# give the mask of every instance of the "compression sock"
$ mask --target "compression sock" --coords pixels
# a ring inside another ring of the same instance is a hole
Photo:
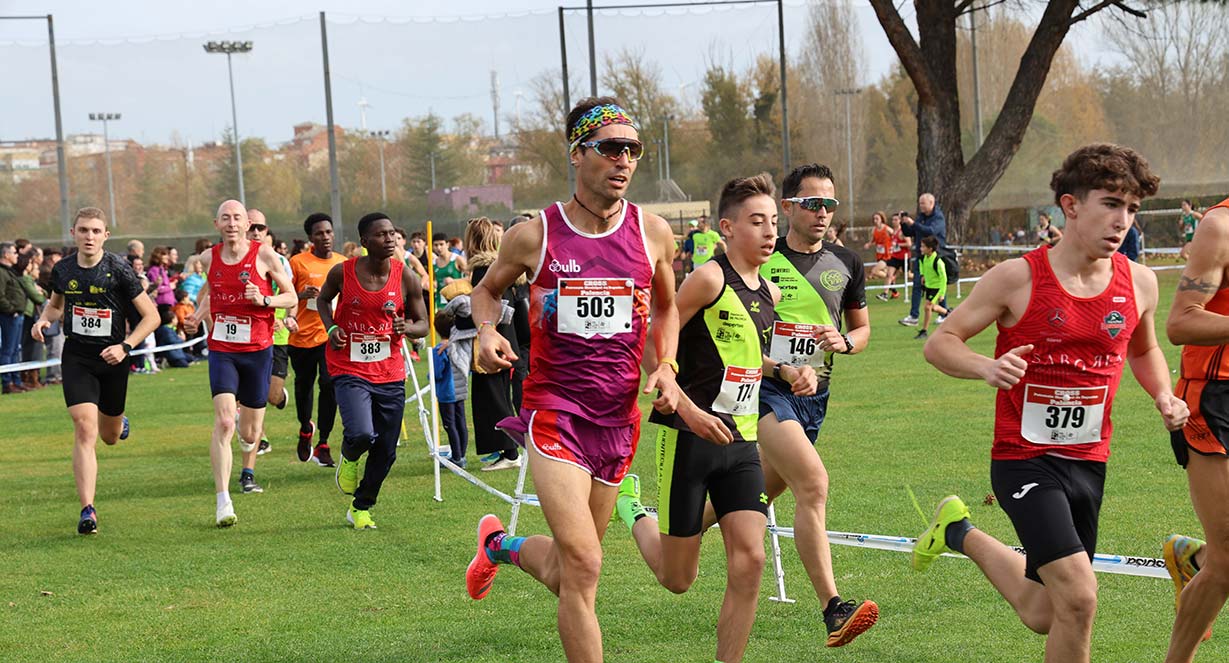
[[[526,537],[512,536],[501,530],[488,537],[485,545],[487,554],[490,561],[497,564],[504,563],[510,563],[520,568],[519,553]]]
[[[964,540],[968,533],[975,529],[968,518],[964,518],[959,521],[951,523],[945,528],[945,542],[948,548],[959,553],[964,553]]]

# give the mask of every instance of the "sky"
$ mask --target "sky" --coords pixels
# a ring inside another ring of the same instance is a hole
[[[291,139],[294,123],[325,120],[319,11],[326,11],[335,123],[356,129],[362,121],[359,102],[366,99],[366,126],[372,129],[395,129],[402,118],[434,113],[447,119],[469,112],[483,119],[488,133],[492,129],[491,72],[498,78],[501,126],[505,132],[519,100],[527,112],[530,82],[540,73],[559,68],[558,0],[465,0],[449,4],[419,0],[317,0],[310,5],[286,0],[187,2],[180,0],[113,0],[105,3],[71,0],[53,5],[64,133],[101,132],[100,124],[87,119],[90,112],[122,113],[122,119],[110,126],[111,137],[165,144],[217,140],[232,121],[225,55],[207,54],[201,46],[208,40],[253,41],[252,53],[233,56],[234,82],[240,135],[261,137],[274,145]],[[698,104],[699,81],[711,61],[744,70],[757,54],[777,51],[777,18],[774,4],[703,9],[602,11],[595,17],[597,58],[627,48],[638,50],[660,65],[665,87],[691,105]],[[0,108],[0,141],[54,137],[46,21],[0,21],[0,83],[7,92]],[[897,60],[867,3],[854,2],[870,84],[881,78]],[[585,12],[567,13],[569,67],[585,81],[573,100],[588,90]],[[786,51],[799,53],[808,10],[804,0],[785,0]],[[45,0],[0,0],[0,15],[41,15],[47,11]],[[636,0],[601,0],[599,4],[633,4]],[[905,3],[905,17],[911,17],[911,3]],[[1080,57],[1100,57],[1094,49]]]

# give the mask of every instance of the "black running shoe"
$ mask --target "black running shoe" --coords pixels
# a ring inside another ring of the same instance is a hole
[[[271,446],[268,440],[262,438],[259,443],[257,455],[263,455],[271,451]]]
[[[330,449],[326,443],[321,443],[316,446],[311,458],[311,461],[322,467],[335,467],[334,459],[332,459]]]
[[[845,601],[838,604],[824,619],[828,634],[826,646],[831,647],[839,647],[847,644],[874,625],[877,621],[879,613],[877,603],[867,600],[860,603],[852,601]]]
[[[82,509],[79,522],[77,528],[78,533],[84,535],[93,534],[97,533],[97,518],[95,509],[92,505],[88,505]]]
[[[239,481],[243,494],[256,493],[263,493],[263,488],[254,481],[254,476],[249,474],[242,474]]]
[[[315,422],[309,422],[309,429],[305,431],[301,429],[298,435],[297,452],[297,457],[300,462],[308,462],[312,456],[312,439],[315,433],[316,427]]]

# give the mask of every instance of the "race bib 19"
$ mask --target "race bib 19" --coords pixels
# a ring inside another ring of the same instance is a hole
[[[79,306],[72,306],[72,328],[77,334],[94,337],[111,337],[112,325],[112,309],[101,309]]]
[[[728,366],[725,371],[719,392],[712,405],[712,411],[736,416],[758,414],[759,410],[759,401],[758,397],[762,376],[762,367],[748,368],[733,366]]]
[[[1096,443],[1102,440],[1102,425],[1109,386],[1077,388],[1073,387],[1055,387],[1027,384],[1025,388],[1021,422],[1021,434],[1024,439],[1035,444],[1062,445]]]
[[[251,335],[252,323],[250,317],[244,316],[215,315],[214,324],[211,336],[213,340],[230,343],[243,344],[251,343]]]
[[[391,355],[391,335],[376,335],[352,333],[349,338],[350,360],[359,363],[373,363],[388,359]]]
[[[632,316],[634,293],[634,283],[631,279],[617,278],[599,279],[559,279],[557,302],[557,330],[561,333],[577,334],[585,337],[630,332],[632,328]]]

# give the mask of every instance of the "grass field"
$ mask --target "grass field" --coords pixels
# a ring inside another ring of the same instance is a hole
[[[76,536],[77,507],[70,465],[71,428],[58,387],[0,399],[0,548],[4,574],[0,575],[0,659],[27,661],[303,661],[542,662],[563,660],[555,629],[555,601],[547,591],[515,568],[504,568],[487,600],[473,603],[465,593],[462,572],[473,551],[474,523],[486,511],[508,515],[508,506],[446,473],[442,504],[432,500],[432,473],[411,409],[406,416],[413,442],[404,447],[373,513],[381,529],[355,533],[342,519],[348,501],[333,486],[332,471],[294,461],[292,408],[269,411],[268,430],[275,449],[256,466],[265,494],[234,496],[239,525],[217,531],[208,450],[211,415],[205,366],[133,377],[127,401],[134,432],[127,442],[99,449],[99,536]],[[982,383],[945,378],[924,362],[913,329],[898,326],[904,304],[873,301],[871,348],[855,358],[838,358],[832,401],[818,447],[832,475],[829,529],[913,536],[924,526],[904,491],[910,484],[927,510],[942,496],[956,491],[970,503],[976,525],[1008,542],[1016,537],[999,507],[980,505],[987,492],[993,392]],[[799,602],[790,606],[767,600],[775,586],[767,572],[747,662],[835,660],[854,662],[1038,661],[1044,639],[1027,631],[969,560],[942,559],[925,574],[913,573],[904,554],[834,546],[838,586],[847,598],[872,598],[882,606],[880,623],[844,650],[825,650],[820,608],[790,541],[783,540],[788,593]],[[609,530],[598,608],[609,662],[712,661],[715,622],[724,584],[724,557],[717,533],[706,536],[699,579],[689,593],[678,597],[657,586],[621,524]],[[1115,407],[1116,437],[1101,522],[1100,552],[1159,557],[1161,540],[1173,531],[1199,534],[1184,480],[1150,400],[1128,376]],[[1100,602],[1093,642],[1094,661],[1158,661],[1164,654],[1173,620],[1172,585],[1162,579],[1100,575]],[[646,502],[656,502],[649,426],[633,469],[644,478]],[[1229,658],[1228,630],[1204,645],[1199,661]],[[521,533],[545,532],[540,510],[524,509]],[[1161,277],[1163,322],[1177,277],[1169,271]],[[513,489],[514,471],[485,477],[504,491]],[[777,504],[782,524],[792,522],[789,494]],[[992,332],[975,344],[983,352],[992,348]],[[1172,367],[1176,367],[1178,350],[1164,343]]]

